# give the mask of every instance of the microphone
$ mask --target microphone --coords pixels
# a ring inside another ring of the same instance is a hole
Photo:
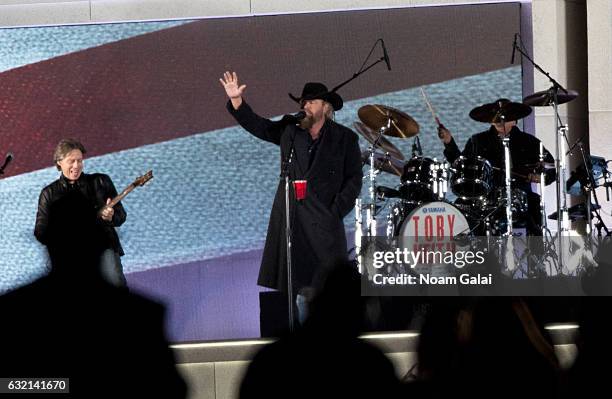
[[[4,173],[4,170],[8,164],[12,161],[14,157],[12,153],[10,152],[6,154],[5,160],[2,166],[0,166],[0,175]]]
[[[518,33],[515,33],[514,38],[512,53],[511,60],[511,64],[514,64],[515,55],[517,44],[517,39]]]
[[[383,51],[383,57],[389,71],[391,71],[390,61],[389,58],[384,42],[384,41],[382,38],[380,39]]]
[[[288,114],[283,116],[281,120],[281,122],[288,124],[297,124],[306,117],[306,113],[304,111],[300,111],[294,114]]]

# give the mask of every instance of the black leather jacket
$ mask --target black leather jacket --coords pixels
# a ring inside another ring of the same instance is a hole
[[[48,211],[51,204],[72,190],[79,190],[91,203],[93,207],[97,210],[101,209],[106,203],[107,198],[114,198],[117,194],[116,188],[108,175],[102,174],[87,174],[83,173],[77,181],[72,186],[68,181],[63,174],[58,179],[47,186],[42,190],[40,195],[34,233],[38,241],[46,245],[48,242],[47,232],[48,220]],[[120,201],[114,208],[114,214],[111,222],[100,221],[107,236],[109,246],[120,255],[124,255],[123,249],[120,243],[115,227],[122,225],[126,218],[126,213]]]

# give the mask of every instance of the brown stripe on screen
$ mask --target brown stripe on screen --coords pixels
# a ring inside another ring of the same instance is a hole
[[[340,91],[346,101],[508,67],[513,34],[520,28],[520,4],[505,3],[440,7],[430,7],[202,20],[88,49],[0,73],[0,134],[2,146],[16,153],[15,161],[7,175],[14,175],[50,166],[51,153],[59,138],[71,136],[80,138],[94,156],[235,125],[224,108],[225,96],[218,79],[226,69],[238,71],[243,82],[247,84],[247,99],[261,115],[270,116],[296,111],[295,105],[287,96],[288,91],[298,95],[305,81],[324,81],[330,88],[351,76],[359,67],[376,39],[385,38],[393,69],[390,73],[382,63]],[[373,55],[374,59],[383,55],[379,47]]]

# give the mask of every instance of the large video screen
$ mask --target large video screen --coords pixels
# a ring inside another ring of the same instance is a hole
[[[247,88],[244,99],[261,115],[273,119],[300,109],[286,94],[299,94],[305,82],[319,81],[333,87],[355,74],[378,39],[383,38],[390,57],[391,72],[383,61],[338,91],[346,102],[335,121],[352,128],[360,106],[380,103],[400,110],[418,121],[424,155],[442,160],[443,147],[436,134],[436,125],[420,94],[423,88],[444,123],[462,147],[471,134],[488,129],[486,125],[470,120],[469,110],[503,96],[519,102],[522,97],[521,67],[510,63],[512,38],[520,29],[520,3],[504,3],[213,19],[0,29],[0,156],[10,151],[15,157],[0,180],[0,293],[25,284],[48,270],[46,249],[32,235],[40,190],[60,176],[51,159],[58,140],[72,136],[86,146],[85,172],[107,173],[120,191],[149,169],[153,170],[154,180],[124,198],[128,221],[117,230],[126,253],[122,260],[130,287],[165,302],[169,308],[169,332],[173,341],[251,337],[260,335],[257,276],[270,210],[279,176],[279,147],[258,140],[239,127],[225,109],[227,98],[219,80],[224,71],[236,71]],[[389,138],[409,158],[414,139]],[[398,176],[382,173],[378,183],[393,187],[400,183]],[[383,52],[378,45],[367,62],[378,60]],[[354,224],[351,214],[345,220],[349,237]],[[361,138],[362,149],[369,145]]]

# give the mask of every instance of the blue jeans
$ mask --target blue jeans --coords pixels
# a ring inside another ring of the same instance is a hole
[[[298,320],[300,325],[304,325],[305,320],[308,316],[308,301],[305,295],[301,294],[297,294],[296,299],[296,303],[298,314]]]
[[[127,288],[127,283],[123,273],[123,269],[120,258],[120,255],[111,249],[106,249],[101,256],[99,266],[101,275],[104,280],[116,287]]]

